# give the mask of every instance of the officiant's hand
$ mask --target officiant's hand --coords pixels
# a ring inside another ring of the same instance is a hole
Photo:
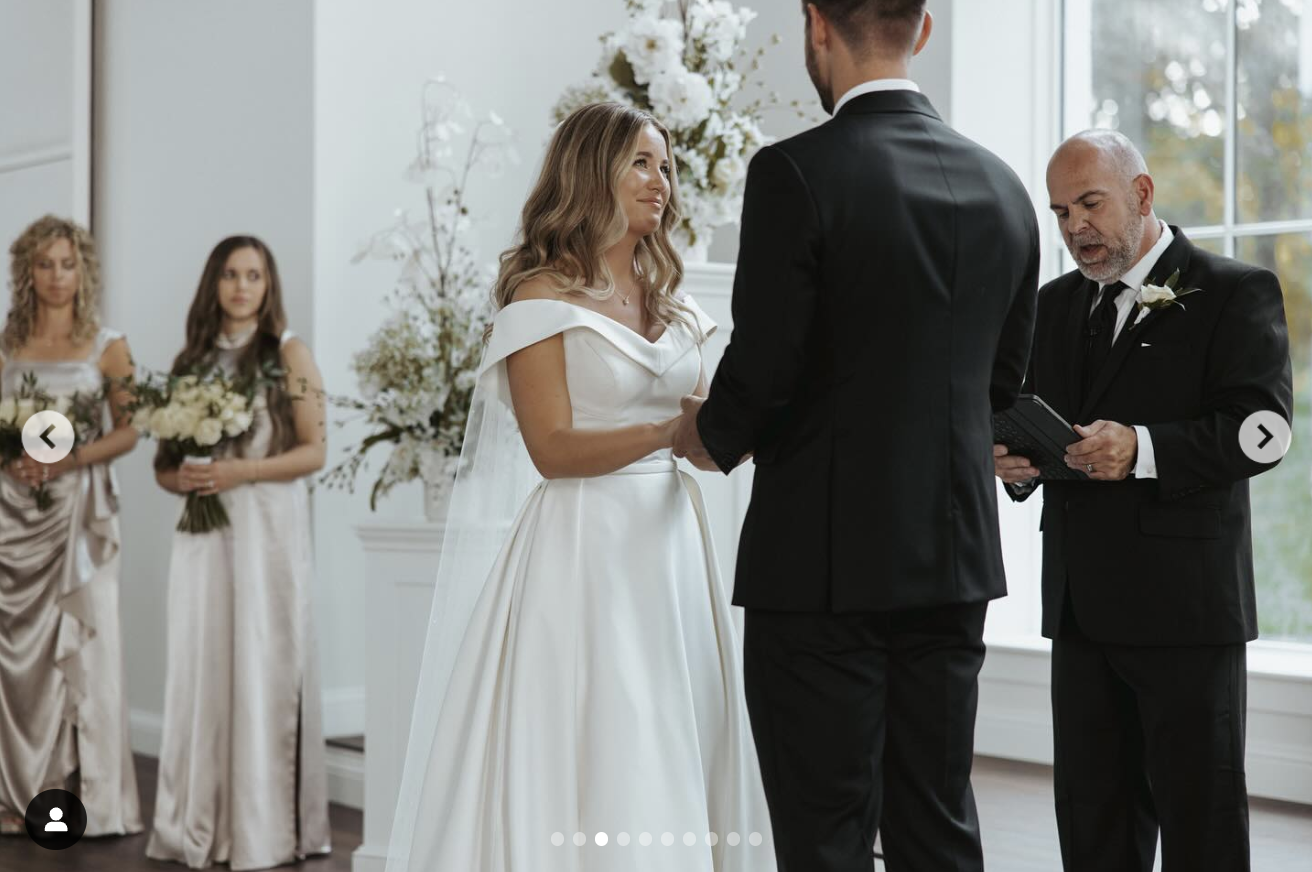
[[[1077,425],[1075,430],[1084,439],[1067,447],[1066,463],[1072,469],[1083,471],[1090,479],[1102,481],[1120,481],[1128,476],[1137,459],[1137,434],[1134,428],[1110,421],[1098,420],[1087,426]]]
[[[1010,455],[1008,449],[1005,445],[995,444],[993,451],[995,471],[995,475],[1006,484],[1012,485],[1024,483],[1038,477],[1040,473],[1038,469],[1032,466],[1029,459],[1018,455]]]

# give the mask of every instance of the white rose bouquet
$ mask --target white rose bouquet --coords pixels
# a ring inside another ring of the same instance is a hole
[[[570,88],[554,107],[554,120],[559,123],[574,110],[591,102],[616,101],[650,112],[670,130],[684,213],[678,241],[692,260],[702,258],[715,227],[739,221],[747,166],[756,151],[771,140],[761,130],[764,108],[779,103],[775,95],[734,106],[747,84],[741,67],[756,72],[763,49],[751,56],[743,47],[748,25],[757,13],[724,0],[678,0],[677,4],[654,0],[627,0],[629,20],[620,31],[603,36],[603,56],[595,73],[583,83]]]
[[[21,381],[17,394],[0,398],[0,466],[6,465],[22,457],[25,452],[22,433],[29,419],[39,412],[53,410],[65,416],[73,426],[75,438],[74,447],[83,444],[98,432],[101,422],[100,417],[105,396],[104,391],[88,393],[80,392],[69,395],[50,393],[41,388],[34,374],[28,372]],[[44,483],[33,488],[31,492],[39,510],[46,511],[54,504]]]
[[[232,378],[216,367],[180,375],[149,374],[143,379],[134,379],[131,388],[134,398],[129,407],[134,426],[141,434],[157,440],[181,463],[208,464],[221,449],[245,435],[253,426],[255,414],[265,401],[264,391],[283,376],[282,371],[267,365],[252,378]],[[230,520],[218,494],[203,495],[192,492],[187,494],[185,508],[176,530],[191,533],[205,533],[230,525]]]

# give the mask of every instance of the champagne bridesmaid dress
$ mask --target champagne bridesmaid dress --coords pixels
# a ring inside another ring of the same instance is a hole
[[[311,617],[313,572],[308,491],[304,480],[245,484],[221,494],[232,526],[205,534],[174,533],[168,587],[168,660],[163,737],[153,832],[146,851],[149,858],[180,862],[197,869],[225,862],[236,872],[276,866],[330,851],[325,758],[316,649]],[[272,428],[263,396],[254,403],[255,423],[243,456],[255,458],[270,456]],[[232,373],[243,344],[218,350],[218,363]]]
[[[0,473],[0,811],[22,815],[35,795],[47,789],[75,787],[88,815],[87,836],[126,835],[143,830],[130,746],[119,616],[120,537],[116,479],[110,466],[101,464],[79,469],[47,483],[54,504],[46,511],[38,510],[28,488]],[[25,374],[34,373],[41,388],[51,393],[98,392],[104,381],[98,363],[106,347],[123,334],[102,328],[85,360],[51,361],[6,360],[0,379],[0,396],[15,395]],[[74,771],[80,774],[80,784],[68,783]]]

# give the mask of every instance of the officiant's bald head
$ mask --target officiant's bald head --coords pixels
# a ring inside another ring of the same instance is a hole
[[[1059,146],[1048,164],[1047,177],[1051,208],[1058,221],[1065,242],[1080,271],[1088,278],[1100,282],[1116,281],[1154,245],[1160,233],[1154,210],[1154,185],[1141,152],[1125,134],[1110,130],[1087,130],[1069,138]]]
[[[1104,129],[1091,129],[1072,135],[1059,146],[1052,158],[1049,167],[1061,160],[1075,160],[1090,159],[1107,161],[1110,168],[1128,185],[1138,176],[1148,174],[1148,167],[1142,154],[1130,139],[1119,131]]]

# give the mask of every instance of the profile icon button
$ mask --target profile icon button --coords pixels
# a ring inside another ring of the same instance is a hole
[[[48,834],[53,832],[62,833],[68,833],[68,825],[62,822],[63,812],[61,808],[55,807],[49,811],[51,821],[45,825],[44,831]]]
[[[53,789],[42,792],[28,804],[25,816],[25,824],[29,837],[38,845],[49,850],[64,850],[76,844],[84,834],[87,823],[86,809],[77,797],[68,791]]]

